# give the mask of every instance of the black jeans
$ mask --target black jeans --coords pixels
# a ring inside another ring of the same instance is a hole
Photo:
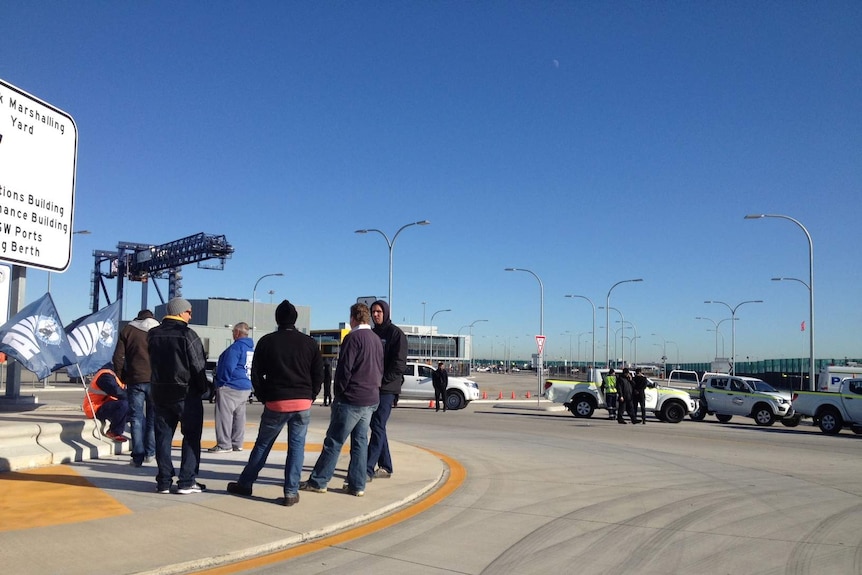
[[[435,407],[439,412],[441,401],[443,406],[443,410],[446,411],[446,388],[439,388],[435,386],[434,390],[435,394]]]
[[[169,404],[154,406],[155,419],[156,458],[158,467],[157,486],[160,490],[169,488],[176,473],[171,456],[171,445],[178,423],[183,437],[181,451],[181,465],[178,477],[178,487],[183,488],[194,486],[199,469],[203,420],[203,404],[200,396],[189,395],[185,400]]]

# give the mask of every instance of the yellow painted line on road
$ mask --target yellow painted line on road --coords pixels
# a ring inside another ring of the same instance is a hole
[[[344,543],[392,526],[418,515],[445,499],[461,486],[466,477],[466,471],[457,460],[431,450],[426,450],[441,459],[449,467],[449,476],[441,488],[415,504],[374,521],[339,533],[277,552],[214,568],[193,572],[199,575],[228,575],[267,566],[319,551],[338,546]]]
[[[56,465],[20,472],[5,472],[0,475],[0,531],[9,531],[74,523],[122,515],[131,514],[131,510],[103,491],[92,484],[67,465]]]

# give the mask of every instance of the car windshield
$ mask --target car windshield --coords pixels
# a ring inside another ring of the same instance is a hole
[[[777,390],[767,383],[759,380],[751,381],[748,382],[755,391],[762,392],[777,392]]]

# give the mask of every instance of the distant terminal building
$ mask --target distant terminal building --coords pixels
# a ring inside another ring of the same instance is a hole
[[[255,302],[253,311],[251,301],[247,299],[214,298],[204,299],[188,299],[192,306],[192,316],[190,325],[202,340],[206,351],[208,360],[213,361],[233,342],[232,333],[233,324],[245,322],[251,326],[254,317],[255,328],[253,334],[255,343],[264,335],[276,330],[275,313],[278,303],[269,303]],[[295,328],[303,333],[309,334],[311,310],[309,306],[296,306],[298,317]],[[156,306],[154,313],[157,320],[161,320],[166,314],[166,304]]]

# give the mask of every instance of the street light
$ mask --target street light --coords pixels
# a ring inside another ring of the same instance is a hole
[[[620,316],[621,320],[620,321],[623,325],[623,329],[621,337],[621,342],[624,335],[624,327],[626,322],[623,315],[621,311],[615,307],[611,306],[609,309],[616,311]],[[625,346],[621,345],[622,350],[622,354],[620,358],[622,362],[623,366],[625,366],[624,353],[624,347]],[[601,306],[597,309],[605,309],[605,306]],[[616,344],[615,349],[616,351]]]
[[[623,280],[612,285],[607,294],[605,310],[606,312],[606,340],[605,344],[606,350],[606,367],[610,367],[609,356],[609,325],[610,297],[612,290],[620,284],[634,282],[643,282],[642,278]]]
[[[254,341],[254,337],[256,318],[256,292],[258,285],[260,281],[267,277],[272,277],[276,276],[281,277],[285,274],[280,272],[274,273],[266,274],[257,279],[255,283],[253,288],[252,307],[252,316],[251,335],[252,341]]]
[[[592,308],[592,333],[592,351],[591,368],[596,368],[595,359],[596,346],[595,342],[596,324],[596,307],[591,299],[585,296],[579,295],[573,295],[569,294],[564,297],[571,298],[577,298],[584,299],[589,302]]]
[[[438,313],[447,312],[451,312],[451,309],[443,309],[435,311],[432,315],[431,320],[429,326],[429,354],[431,362],[433,363],[433,337],[430,332],[430,326],[433,326],[434,318]]]
[[[736,310],[741,306],[748,303],[763,303],[763,300],[749,300],[741,302],[732,308],[727,302],[708,300],[703,303],[710,304],[721,304],[726,306],[731,312],[732,341],[731,358],[731,374],[736,376],[735,369],[735,322],[734,324]]]
[[[805,233],[809,247],[809,282],[806,284],[809,291],[809,349],[810,358],[809,365],[809,390],[813,392],[816,388],[815,379],[815,362],[814,309],[814,266],[813,243],[810,233],[802,223],[790,216],[774,214],[748,214],[743,219],[779,218],[789,220],[798,226]]]
[[[475,324],[481,322],[487,322],[490,320],[484,319],[479,319],[469,324],[470,344],[470,363],[469,361],[470,370],[472,371],[474,363],[473,342],[473,338],[472,329]]]
[[[531,274],[538,282],[540,289],[540,307],[539,330],[539,335],[544,337],[544,329],[543,325],[544,317],[544,287],[542,281],[536,273],[528,269],[520,268],[505,268],[505,271],[519,271]],[[538,355],[538,387],[537,400],[541,396],[543,387],[544,353],[544,347]]]
[[[714,320],[710,318],[698,316],[694,318],[697,320],[706,320],[712,322],[714,326],[715,336],[715,353],[714,358],[718,358],[718,340],[719,334],[718,327],[718,323]]]
[[[404,225],[396,231],[391,241],[387,235],[381,230],[372,228],[356,230],[355,233],[360,234],[365,234],[369,232],[375,232],[383,236],[387,244],[389,251],[389,262],[388,301],[390,309],[390,314],[393,307],[392,293],[393,277],[393,248],[399,234],[406,228],[416,225],[424,226],[431,224],[427,219],[410,223]]]

